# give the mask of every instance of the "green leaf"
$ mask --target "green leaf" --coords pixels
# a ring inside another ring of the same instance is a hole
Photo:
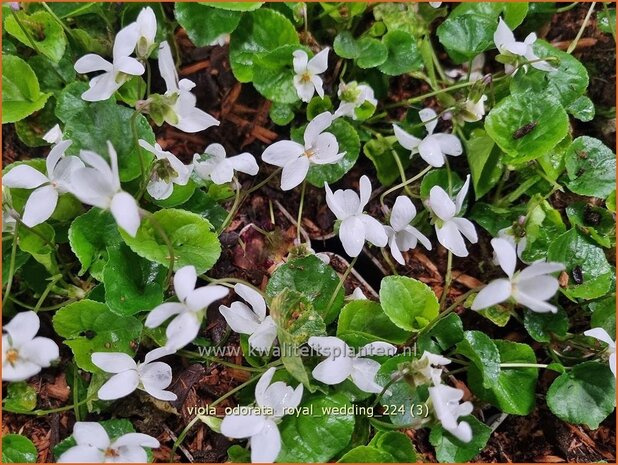
[[[294,84],[293,53],[297,50],[309,50],[298,45],[284,45],[271,51],[267,52],[255,57],[254,63],[253,76],[254,86],[264,97],[275,102],[291,104],[300,101]]]
[[[582,195],[605,198],[615,189],[616,179],[616,161],[615,154],[599,140],[588,136],[581,136],[573,141],[566,154],[565,161],[568,178],[566,185],[572,192]]]
[[[22,227],[18,231],[18,245],[21,250],[29,254],[47,270],[52,275],[58,272],[58,267],[55,254],[55,230],[49,223],[43,223],[29,229]]]
[[[493,205],[481,202],[476,202],[468,215],[470,219],[477,223],[487,231],[495,238],[501,229],[507,228],[513,225],[518,219],[518,217],[526,213],[525,209],[519,206],[515,206],[508,208],[497,207]]]
[[[350,59],[354,59],[358,58],[360,54],[360,50],[357,41],[349,31],[343,31],[336,36],[333,43],[333,48],[336,54],[343,58]]]
[[[390,453],[371,446],[358,446],[349,451],[340,458],[336,463],[397,463],[398,461]]]
[[[277,458],[278,462],[327,462],[335,456],[346,447],[351,438],[355,423],[353,414],[344,411],[353,406],[343,394],[337,394],[311,397],[300,404],[299,408],[311,409],[313,414],[290,415],[285,417],[279,426],[281,436],[282,448]],[[337,412],[332,409],[344,409]]]
[[[441,187],[454,198],[455,196],[463,186],[464,182],[457,173],[451,172],[449,177],[449,170],[445,168],[441,168],[437,169],[434,169],[428,172],[423,178],[421,182],[420,191],[421,198],[424,200],[428,198],[431,188],[435,186],[439,186]],[[465,210],[467,204],[467,200],[465,200],[463,209]]]
[[[491,388],[493,384],[497,382],[500,374],[500,353],[494,341],[481,331],[465,331],[463,340],[456,345],[456,353],[467,357],[481,373],[482,381],[483,388]]]
[[[401,329],[391,322],[389,318],[384,312],[379,303],[368,300],[356,300],[350,302],[343,308],[339,317],[337,329],[337,336],[347,341],[349,345],[361,346],[374,341],[384,341],[396,344],[402,344],[406,342],[412,333]],[[353,340],[357,344],[350,344]]]
[[[80,149],[91,150],[108,159],[108,153],[107,142],[111,142],[118,155],[119,172],[121,181],[130,181],[141,175],[141,166],[139,158],[141,156],[144,166],[148,167],[153,159],[153,155],[140,147],[135,146],[130,121],[135,110],[115,104],[111,99],[106,101],[90,103],[83,109],[73,114],[66,122],[64,129],[64,138],[74,141],[67,153],[76,155]],[[155,136],[146,118],[142,115],[138,115],[136,121],[138,138],[146,140],[150,144],[155,144]],[[96,132],[92,128],[97,128]]]
[[[595,107],[593,102],[586,96],[582,95],[569,104],[566,109],[572,116],[583,122],[588,122],[593,120],[595,115]]]
[[[60,93],[57,96],[57,102],[55,110],[55,114],[61,121],[65,123],[75,115],[81,111],[88,108],[89,103],[85,101],[81,98],[81,94],[89,88],[87,83],[79,81],[72,82],[62,89]]]
[[[372,162],[376,169],[378,179],[383,186],[387,187],[393,184],[400,176],[399,169],[395,157],[398,157],[400,162],[405,170],[410,164],[410,159],[409,152],[398,145],[395,145],[396,140],[396,136],[389,136],[385,137],[379,136],[379,137],[370,139],[363,147],[363,152]]]
[[[616,405],[615,390],[616,381],[608,366],[597,362],[584,362],[559,376],[552,384],[547,393],[547,403],[550,409],[558,418],[569,423],[585,425],[592,429],[596,429],[602,421],[612,413]]]
[[[387,75],[395,76],[407,73],[422,68],[422,60],[414,37],[405,31],[395,30],[387,33],[382,39],[382,43],[386,46],[388,55],[385,62],[379,66],[379,70]]]
[[[464,336],[462,319],[457,315],[452,313],[437,321],[428,331],[422,333],[418,340],[418,352],[422,354],[425,350],[437,354],[443,353],[448,349],[463,340]]]
[[[108,259],[107,248],[119,245],[122,241],[115,221],[110,212],[93,208],[74,220],[69,228],[68,237],[71,248],[81,264],[80,276],[90,269],[91,275],[99,281],[103,281],[103,268]]]
[[[524,326],[532,338],[538,342],[550,342],[553,334],[560,337],[566,336],[569,326],[569,321],[568,316],[563,309],[559,309],[557,313],[539,313],[526,309],[524,317]]]
[[[284,126],[290,123],[294,118],[294,110],[292,105],[273,102],[270,108],[269,113],[270,118],[276,125],[280,126]]]
[[[530,263],[547,257],[547,252],[550,244],[560,235],[566,231],[566,227],[563,223],[561,213],[552,207],[541,195],[537,194],[529,201],[529,209],[526,215],[526,221],[524,227],[524,231],[527,242],[522,257],[525,262]]]
[[[606,209],[581,202],[577,202],[567,207],[566,212],[570,222],[573,227],[577,227],[582,233],[603,247],[610,248],[615,241],[616,225],[614,215]]]
[[[510,158],[511,162],[518,163],[535,159],[550,151],[568,134],[568,115],[557,99],[547,96],[543,96],[531,93],[513,95],[503,99],[490,111],[485,120],[485,129],[487,133]]]
[[[42,109],[51,94],[41,93],[38,80],[32,68],[23,60],[17,56],[7,55],[3,55],[2,60],[3,69],[2,78],[2,103],[3,107],[2,118],[3,124],[16,122],[22,120],[36,111]]]
[[[386,62],[388,53],[386,45],[376,39],[368,37],[362,37],[357,42],[359,50],[359,55],[356,61],[357,66],[363,69],[373,68]]]
[[[251,11],[259,9],[265,2],[201,2],[200,4],[219,9],[233,11],[241,11],[239,12],[247,11]]]
[[[141,258],[125,245],[121,244],[107,249],[108,260],[103,270],[103,280],[105,287],[105,302],[113,312],[123,316],[132,315],[139,312],[150,310],[163,302],[164,296],[164,283],[167,272],[163,266]]]
[[[4,23],[4,28],[6,32],[28,47],[32,48],[56,63],[60,61],[64,54],[67,43],[66,37],[62,27],[48,12],[41,10],[35,12],[31,15],[26,14],[23,9],[16,13],[20,20],[21,26],[13,15],[7,17]],[[22,29],[22,26],[26,29],[27,33]],[[34,47],[31,41],[34,41]]]
[[[493,36],[496,26],[495,19],[487,16],[476,14],[466,14],[459,16],[447,18],[437,29],[437,34],[440,42],[445,48],[451,58],[457,64],[470,60],[493,45]]]
[[[327,131],[335,136],[339,145],[339,153],[345,152],[345,156],[337,163],[325,165],[312,165],[309,170],[307,177],[307,181],[318,188],[324,188],[324,182],[331,184],[342,178],[355,164],[360,152],[360,140],[356,131],[352,125],[342,118],[336,118]]]
[[[615,35],[616,31],[616,9],[609,9],[597,12],[597,25],[600,31],[609,34]]]
[[[495,186],[502,176],[503,170],[502,162],[503,153],[483,129],[474,129],[466,143],[466,155],[470,169],[474,188],[475,196],[477,200],[481,198]]]
[[[472,440],[467,443],[462,442],[443,429],[440,424],[432,428],[429,439],[431,444],[436,448],[436,457],[439,462],[446,463],[463,463],[471,461],[485,446],[490,437],[492,432],[490,427],[481,422],[475,416],[468,416],[464,417],[460,417],[459,421],[465,421],[470,424],[472,431]]]
[[[503,17],[509,28],[513,30],[522,23],[528,12],[528,2],[517,2],[513,3],[509,2],[471,2],[469,3],[460,3],[451,11],[450,18],[455,18],[462,15],[471,14],[481,15],[495,19],[496,23],[499,16]],[[495,30],[495,24],[493,30]]]
[[[71,348],[75,357],[75,362],[80,368],[89,372],[101,371],[91,362],[91,355],[95,352],[124,352],[134,357],[135,351],[133,347],[137,345],[142,329],[140,321],[133,317],[123,317],[110,311],[106,305],[92,300],[85,299],[66,306],[57,311],[53,318],[53,327],[57,334],[66,339],[65,344]]]
[[[333,268],[327,265],[314,255],[308,256],[291,260],[277,268],[271,277],[265,291],[269,298],[273,299],[286,288],[297,291],[307,298],[315,310],[327,324],[335,320],[343,304],[344,294],[344,289],[340,287],[335,298],[330,306],[329,305],[332,296],[339,284],[339,278]]]
[[[488,402],[497,407],[504,413],[519,415],[527,415],[534,409],[535,403],[536,384],[538,376],[538,368],[501,368],[497,379],[488,386],[483,387],[483,374],[477,365],[470,365],[468,372],[468,384],[474,393],[482,400]],[[498,349],[501,363],[522,363],[537,364],[536,357],[531,347],[527,345],[504,340],[495,340],[494,344]]]
[[[256,57],[265,52],[271,51],[281,46],[289,44],[294,45],[299,43],[299,39],[295,29],[291,22],[281,14],[271,9],[259,9],[245,14],[241,19],[240,24],[232,34],[230,42],[230,63],[235,77],[241,82],[249,82],[253,80],[253,68]]]
[[[3,401],[3,406],[7,411],[20,412],[30,412],[37,406],[37,393],[34,387],[30,386],[25,382],[13,382],[8,384],[7,389],[7,394]]]
[[[602,249],[592,244],[588,239],[574,228],[554,239],[549,248],[547,257],[548,261],[553,261],[565,264],[566,270],[570,277],[568,287],[562,290],[568,297],[573,298],[593,299],[604,296],[610,289],[614,280],[614,273]]]
[[[380,290],[380,301],[385,312],[394,324],[403,329],[409,331],[417,331],[423,328],[438,315],[439,307],[438,301],[432,290],[425,284],[415,279],[401,276],[388,276],[382,279]]]
[[[600,327],[606,330],[611,335],[616,334],[616,295],[610,295],[606,297],[590,303],[589,308],[593,313],[591,319],[591,327]]]
[[[333,112],[333,106],[331,98],[327,94],[323,98],[317,95],[315,95],[307,105],[306,112],[307,120],[312,120],[318,115],[326,111]]]
[[[19,434],[7,434],[2,436],[2,463],[34,463],[37,461],[38,453],[37,449],[33,443],[27,438]]]
[[[218,186],[213,184],[207,193],[200,189],[196,189],[191,197],[185,203],[181,205],[182,209],[198,214],[209,221],[217,231],[221,227],[228,213],[218,202],[222,200],[219,196],[216,191],[220,190],[223,186]]]
[[[167,236],[174,254],[174,271],[188,265],[193,265],[199,275],[207,271],[217,262],[221,252],[219,240],[210,223],[200,215],[179,209],[164,209],[156,212],[143,220],[135,237],[131,237],[125,232],[121,230],[121,236],[129,247],[140,256],[149,260],[166,266],[170,265],[170,252],[166,240],[162,237],[163,233]]]
[[[228,34],[234,31],[240,22],[242,13],[237,11],[228,10],[206,5],[202,3],[179,2],[175,4],[175,16],[180,26],[184,28],[192,42],[198,47],[202,47],[210,45],[220,36],[224,34]]]
[[[379,430],[372,439],[369,445],[381,450],[389,453],[395,458],[397,463],[413,463],[417,461],[416,453],[411,440],[404,433],[392,431],[384,432]]]

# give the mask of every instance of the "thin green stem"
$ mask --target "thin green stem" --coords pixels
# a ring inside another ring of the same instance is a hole
[[[297,230],[297,241],[300,245],[301,240],[302,218],[304,203],[305,194],[306,186],[306,181],[303,181],[301,191],[299,207],[298,211],[296,228]]]
[[[407,195],[412,197],[413,195],[406,182],[407,180],[405,173],[405,170],[397,153],[394,149],[391,149],[392,154],[394,158],[396,164],[398,168],[404,189]]]
[[[388,252],[386,252],[385,248],[380,248],[381,252],[384,259],[387,263],[391,269],[391,270],[394,276],[399,274],[396,268],[396,267],[388,255]]]
[[[11,249],[11,255],[9,265],[9,271],[7,279],[7,284],[3,298],[2,303],[4,308],[10,295],[15,271],[16,254],[17,248],[19,222],[15,226],[12,248]]]
[[[54,305],[45,307],[40,307],[38,310],[39,312],[44,311],[51,311],[56,310],[65,306],[78,300],[77,298],[72,298],[59,304]],[[22,307],[34,311],[36,307],[35,307],[17,299],[12,296],[8,297],[8,299],[13,302]]]
[[[140,113],[136,110],[132,115],[130,119],[130,125],[132,133],[134,147],[135,147],[140,166],[140,172],[141,176],[140,183],[138,191],[138,195],[135,199],[139,202],[141,198],[145,191],[145,187],[147,184],[146,174],[146,170],[143,158],[141,154],[141,149],[139,143],[139,137],[137,129],[137,118]]]
[[[577,34],[575,38],[568,48],[566,53],[570,54],[574,51],[577,46],[577,44],[583,34],[584,31],[587,26],[593,11],[596,5],[596,2],[592,2],[590,7]]]
[[[240,365],[235,364],[213,356],[205,355],[200,354],[200,353],[187,350],[182,350],[177,353],[182,356],[204,360],[213,363],[217,364],[241,371],[260,373],[266,371],[266,369],[251,367]]]
[[[502,368],[546,368],[550,365],[544,364],[543,364],[521,363],[504,363],[500,364],[501,369]]]
[[[233,205],[224,221],[219,229],[219,236],[227,228],[233,219],[238,209],[241,202],[241,187],[235,176],[233,180],[235,187],[235,197]]]
[[[406,181],[396,185],[387,190],[381,194],[380,198],[380,202],[383,208],[385,208],[384,200],[386,196],[393,192],[414,182],[423,177],[426,173],[432,169],[432,166],[428,166],[415,176]]]
[[[62,21],[48,5],[46,2],[42,2],[42,5],[53,18],[63,29],[69,37],[75,41],[76,41],[76,39],[74,35],[72,30]]]
[[[43,303],[49,294],[56,284],[56,283],[62,279],[62,275],[58,273],[58,275],[52,277],[51,281],[50,282],[45,289],[38,300],[34,308],[34,311],[38,313]]]
[[[574,2],[569,5],[559,8],[558,7],[555,11],[555,13],[561,13],[569,11],[577,6],[580,2]]]
[[[349,274],[353,268],[359,256],[355,256],[349,264],[341,278],[330,299],[327,307],[325,308],[329,309],[331,308],[335,300],[338,293],[344,284]]]
[[[247,196],[260,188],[265,185],[280,172],[282,171],[282,170],[281,166],[275,170],[266,178],[262,181],[248,190],[245,194],[245,196]]]
[[[447,257],[447,266],[444,283],[443,289],[440,301],[440,309],[444,306],[452,281],[452,268],[453,254],[449,249]]]
[[[207,281],[212,284],[229,284],[233,286],[235,284],[242,284],[252,288],[256,291],[263,295],[263,292],[259,288],[244,280],[237,278],[230,278],[232,277],[224,278],[213,278],[206,275],[200,275],[200,279],[201,278]]]
[[[49,414],[62,412],[74,409],[77,406],[83,405],[88,402],[94,399],[97,396],[94,396],[83,400],[77,403],[66,406],[46,410],[40,409],[29,411],[24,411],[16,409],[15,410],[8,408],[4,404],[2,407],[3,410],[7,412],[25,415],[40,416],[50,415]]]

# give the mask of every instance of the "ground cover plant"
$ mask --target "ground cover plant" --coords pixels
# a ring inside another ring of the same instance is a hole
[[[32,3],[2,4],[3,241],[2,454],[3,462],[468,462],[615,462],[615,5],[610,3]]]

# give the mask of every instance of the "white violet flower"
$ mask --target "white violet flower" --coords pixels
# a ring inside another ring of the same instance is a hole
[[[235,156],[227,157],[225,148],[221,144],[215,143],[206,147],[203,155],[195,154],[193,161],[195,171],[203,180],[210,180],[215,184],[219,185],[231,182],[234,176],[234,172],[238,171],[249,175],[254,176],[258,173],[259,168],[255,158],[252,154],[246,152]]]
[[[221,123],[212,116],[196,107],[197,98],[189,91],[195,87],[195,83],[190,80],[186,79],[179,80],[178,75],[168,42],[162,42],[159,48],[159,65],[160,73],[166,84],[167,90],[164,96],[171,101],[169,111],[165,112],[164,117],[165,121],[171,125],[185,132],[192,133],[198,132],[206,129],[212,126],[217,126]]]
[[[141,76],[145,71],[144,66],[136,59],[130,56],[134,51],[138,38],[138,28],[136,23],[132,23],[119,31],[115,39],[113,47],[113,63],[109,62],[97,54],[88,54],[82,57],[75,63],[74,68],[77,73],[84,74],[99,71],[104,71],[89,81],[90,88],[81,95],[82,99],[88,101],[100,101],[109,99],[131,76]]]
[[[35,337],[40,327],[40,321],[38,316],[33,310],[16,314],[11,321],[3,325],[3,330],[7,333],[2,335],[2,381],[23,381],[39,373],[42,369],[50,366],[52,361],[59,357],[59,347],[53,340],[43,337]]]
[[[76,445],[65,451],[58,459],[57,463],[144,463],[148,461],[147,453],[144,447],[151,448],[157,448],[161,445],[158,440],[148,435],[141,433],[127,433],[111,441],[108,434],[100,424],[95,422],[76,422],[73,428],[73,435]]]
[[[405,261],[401,252],[404,252],[413,249],[417,246],[419,240],[427,250],[432,250],[432,245],[428,238],[417,229],[409,224],[415,217],[417,212],[415,206],[409,198],[405,196],[398,196],[392,209],[390,219],[390,226],[384,226],[386,232],[389,240],[390,251],[394,259],[402,265],[405,265]]]
[[[363,292],[360,287],[355,287],[355,288],[352,293],[348,296],[346,296],[346,299],[351,301],[358,300],[367,300],[366,296]]]
[[[418,153],[428,164],[434,167],[440,167],[444,165],[446,156],[460,156],[463,152],[462,145],[458,137],[452,134],[440,133],[434,133],[438,117],[437,113],[432,108],[425,108],[419,112],[420,119],[424,123],[428,134],[422,140],[408,133],[396,125],[392,125],[397,139],[401,146],[411,151],[411,155]]]
[[[83,163],[79,158],[71,156],[65,157],[64,154],[72,142],[63,140],[53,147],[46,158],[46,167],[47,175],[26,164],[17,165],[8,172],[3,178],[3,186],[11,188],[35,189],[30,195],[25,205],[22,221],[27,227],[33,227],[44,222],[51,217],[57,206],[59,195],[69,192],[73,176],[77,169],[85,167]]]
[[[145,7],[139,13],[135,22],[137,27],[138,34],[135,51],[138,57],[145,59],[150,55],[155,47],[155,38],[157,30],[157,21],[155,13],[151,7]]]
[[[485,114],[485,107],[484,102],[488,99],[487,95],[481,95],[477,101],[475,101],[471,98],[467,98],[463,106],[462,117],[463,121],[468,122],[475,122],[481,120]]]
[[[80,151],[80,158],[89,166],[81,167],[74,171],[71,181],[71,192],[82,202],[111,212],[117,224],[131,236],[135,237],[141,221],[138,203],[130,194],[122,190],[119,176],[117,154],[110,142],[108,142],[108,149],[110,161],[109,166],[105,159],[95,152],[83,150]]]
[[[174,277],[174,290],[180,302],[165,302],[152,310],[148,315],[145,322],[147,328],[156,328],[171,317],[176,316],[168,325],[166,331],[167,340],[166,347],[172,351],[179,350],[194,340],[199,332],[205,309],[214,302],[226,296],[228,292],[227,287],[216,285],[210,285],[195,289],[197,277],[196,269],[191,265],[179,268]]]
[[[339,145],[335,136],[329,132],[325,132],[333,122],[334,118],[330,112],[323,112],[315,117],[307,126],[304,133],[304,145],[293,141],[279,141],[267,147],[262,156],[263,161],[276,166],[283,167],[281,178],[281,189],[287,191],[301,184],[306,177],[311,165],[335,164],[345,156],[345,152],[339,154]]]
[[[349,377],[356,386],[364,392],[379,393],[384,389],[374,380],[380,367],[380,363],[365,357],[372,356],[393,356],[397,350],[395,346],[385,342],[375,342],[367,344],[359,350],[358,354],[342,340],[336,337],[321,337],[311,336],[308,341],[308,345],[319,354],[328,357],[314,368],[312,374],[315,379],[329,385],[336,385],[341,383]]]
[[[327,70],[328,64],[328,58],[329,48],[325,48],[309,60],[307,53],[303,50],[296,50],[293,54],[293,66],[295,74],[293,81],[299,98],[304,102],[309,102],[313,96],[315,91],[322,99],[324,96],[323,85],[323,81],[318,75],[323,73]]]
[[[339,228],[339,236],[345,251],[349,256],[354,257],[358,256],[362,250],[365,240],[378,247],[384,247],[388,242],[388,237],[383,226],[378,220],[362,212],[370,199],[372,190],[371,183],[368,177],[363,175],[360,180],[360,196],[354,191],[350,189],[338,190],[333,193],[327,183],[325,183],[326,201],[330,209],[341,222]]]
[[[549,274],[566,269],[563,264],[554,262],[537,261],[521,271],[515,273],[517,258],[515,247],[507,239],[495,238],[490,241],[494,250],[496,259],[502,269],[507,275],[508,279],[498,279],[491,282],[479,292],[471,306],[471,310],[479,310],[490,307],[505,301],[511,297],[518,303],[538,313],[557,312],[557,307],[547,302],[555,294],[559,287],[559,281]]]
[[[63,138],[63,133],[59,125],[57,124],[52,127],[49,131],[42,136],[42,139],[50,144],[54,145],[62,142]]]
[[[264,299],[260,293],[246,285],[239,283],[234,286],[234,291],[250,305],[237,301],[232,303],[230,307],[222,305],[218,309],[232,330],[238,333],[250,335],[248,342],[251,347],[261,352],[268,352],[272,346],[277,335],[277,327],[271,316],[266,316],[266,304]]]
[[[426,351],[424,351],[421,357],[413,363],[414,373],[411,374],[418,382],[418,384],[424,384],[433,383],[433,385],[437,386],[441,384],[442,367],[451,363],[451,360],[443,356]]]
[[[467,219],[458,216],[461,212],[465,198],[469,188],[470,176],[468,175],[464,184],[456,196],[455,201],[452,200],[445,190],[438,186],[432,186],[429,197],[426,203],[427,208],[433,213],[434,217],[436,234],[439,242],[456,256],[461,257],[466,257],[468,253],[463,237],[464,235],[471,243],[475,243],[479,240],[473,223]]]
[[[485,64],[485,56],[482,52],[473,58],[469,71],[467,63],[462,63],[461,68],[457,68],[446,70],[445,73],[447,76],[453,79],[459,78],[459,80],[466,79],[470,82],[475,82],[480,80],[484,77],[483,73],[483,69]]]
[[[609,367],[615,377],[616,375],[616,347],[615,342],[605,329],[598,327],[585,331],[583,334],[586,336],[594,338],[598,340],[607,344],[607,351],[609,355]]]
[[[429,393],[435,415],[442,425],[443,428],[462,442],[470,442],[472,438],[472,430],[469,424],[464,421],[458,422],[459,417],[468,415],[472,413],[473,407],[472,403],[468,402],[459,403],[463,397],[464,391],[444,384],[440,384],[429,388]]]
[[[355,120],[357,119],[355,110],[360,107],[366,102],[368,102],[375,107],[377,106],[377,101],[375,98],[373,89],[368,84],[359,84],[355,81],[348,83],[339,83],[338,96],[341,101],[339,106],[334,115],[335,118],[343,116],[348,116]]]
[[[527,246],[527,236],[523,235],[516,234],[515,228],[511,226],[511,227],[504,228],[498,231],[497,236],[499,238],[504,239],[511,243],[515,249],[516,247],[517,255],[521,261],[522,259],[522,255],[525,250]],[[524,233],[523,229],[525,222],[526,218],[525,216],[521,216],[518,221],[517,227],[522,230],[522,234]],[[497,260],[495,260],[495,261],[497,265]]]
[[[238,439],[250,438],[251,454],[251,462],[256,463],[273,463],[277,458],[281,449],[281,438],[277,424],[283,416],[293,412],[301,402],[303,393],[303,385],[299,384],[295,389],[280,381],[270,384],[276,370],[273,366],[262,375],[256,386],[255,391],[256,407],[242,407],[240,414],[226,415],[221,424],[221,433],[228,437]]]
[[[165,401],[173,401],[177,399],[176,394],[165,390],[172,382],[172,369],[168,364],[155,360],[173,353],[164,346],[153,350],[146,354],[143,363],[136,363],[128,354],[119,352],[94,352],[91,357],[92,363],[105,372],[114,374],[98,391],[98,397],[102,400],[115,400],[126,396],[139,388],[157,399]]]
[[[515,38],[514,34],[502,18],[499,18],[499,23],[493,37],[496,46],[500,54],[515,57],[521,57],[530,62],[530,65],[538,70],[550,72],[556,69],[546,61],[540,59],[534,52],[533,45],[537,38],[535,32],[531,33],[525,38],[523,42],[518,42]]]
[[[153,199],[161,200],[169,198],[173,192],[174,185],[184,186],[189,182],[193,168],[192,165],[184,165],[175,155],[168,151],[164,151],[161,146],[157,143],[153,146],[141,138],[138,142],[141,147],[156,156],[155,164],[156,168],[147,186],[147,190]]]

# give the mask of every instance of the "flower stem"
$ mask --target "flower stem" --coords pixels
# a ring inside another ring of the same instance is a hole
[[[592,2],[588,11],[576,36],[567,49],[566,53],[571,54],[575,49],[584,31],[587,26],[593,11],[596,5],[596,2]]]
[[[77,403],[66,406],[46,410],[40,409],[29,411],[16,410],[12,410],[4,405],[2,407],[3,410],[7,412],[25,415],[44,416],[49,414],[62,412],[74,409],[74,408],[84,404],[96,398],[96,396],[92,396],[94,397],[87,398]]]
[[[281,166],[275,170],[266,178],[262,181],[256,185],[250,188],[245,194],[245,196],[247,196],[260,188],[265,185],[280,172],[282,171],[282,170]]]
[[[383,208],[385,208],[384,200],[386,196],[393,192],[414,182],[424,176],[427,172],[431,170],[432,166],[430,165],[423,170],[415,176],[406,181],[396,185],[390,188],[380,195],[380,202]]]
[[[130,119],[130,125],[132,132],[133,139],[133,143],[135,147],[137,152],[137,156],[140,164],[140,170],[141,178],[139,186],[138,193],[136,200],[139,202],[145,191],[145,187],[148,181],[145,178],[146,174],[146,170],[143,158],[141,154],[139,142],[139,138],[137,128],[137,118],[140,113],[136,110],[132,115]]]
[[[15,266],[17,245],[18,235],[19,221],[15,226],[12,248],[11,249],[11,255],[9,265],[9,271],[7,279],[7,284],[3,298],[2,303],[4,308],[10,295],[15,271]]]
[[[224,221],[219,229],[218,233],[219,235],[224,232],[231,222],[237,212],[239,206],[241,202],[241,187],[235,176],[233,180],[235,187],[235,197],[233,205]]]
[[[38,313],[43,303],[49,294],[56,284],[56,283],[62,279],[62,275],[58,273],[58,275],[52,277],[50,282],[42,293],[35,306],[33,310]]]
[[[42,5],[52,17],[63,29],[69,37],[75,41],[77,41],[74,35],[72,30],[67,26],[64,23],[47,4],[46,2],[42,2]]]
[[[228,367],[236,370],[250,372],[261,373],[267,370],[265,369],[257,368],[240,365],[235,364],[213,356],[199,354],[199,353],[187,350],[183,350],[178,352],[179,355],[193,358],[197,358],[213,363]]]
[[[453,254],[449,249],[447,257],[447,266],[444,285],[440,301],[440,309],[444,306],[452,280],[452,268]]]
[[[263,292],[257,287],[242,279],[227,277],[229,278],[213,278],[206,275],[200,275],[200,279],[201,278],[207,281],[212,284],[217,284],[228,285],[233,288],[233,284],[242,284],[252,288],[259,293],[263,295]]]
[[[305,194],[306,186],[306,181],[303,181],[301,191],[299,207],[298,211],[296,228],[297,230],[297,241],[300,245],[300,240],[302,225],[302,218],[304,203]]]
[[[335,300],[338,293],[344,284],[349,274],[353,268],[359,256],[355,256],[349,264],[341,278],[336,288],[332,295],[326,310],[328,312],[333,304]]]

